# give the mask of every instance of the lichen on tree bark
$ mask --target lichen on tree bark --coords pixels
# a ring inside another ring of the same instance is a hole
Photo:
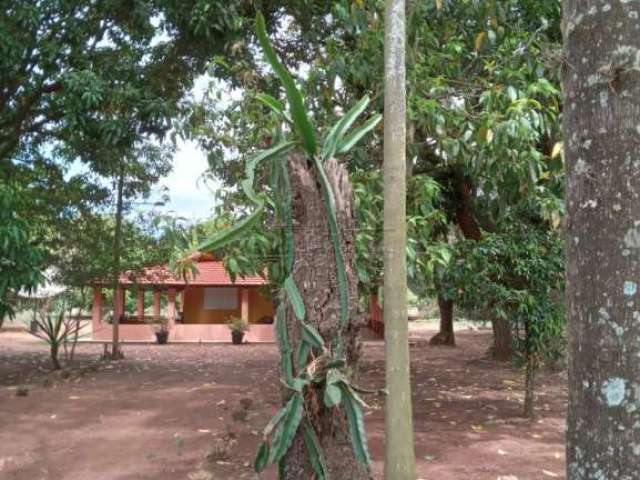
[[[567,308],[569,328],[569,403],[567,441],[567,475],[569,480],[602,479],[637,480],[640,470],[640,343],[636,340],[640,334],[640,307],[636,289],[628,287],[637,282],[640,275],[640,246],[634,240],[634,233],[640,223],[640,160],[637,152],[640,142],[640,73],[635,64],[640,48],[640,3],[636,1],[595,2],[588,0],[565,0],[563,25],[565,38],[564,71],[564,145],[567,174],[567,213],[566,236],[567,262]]]

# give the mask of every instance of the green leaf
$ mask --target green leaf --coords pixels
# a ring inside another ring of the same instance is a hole
[[[277,99],[272,96],[265,93],[259,93],[256,97],[256,99],[268,107],[276,113],[282,116],[288,123],[293,124],[292,120],[285,110],[283,104]]]
[[[289,174],[288,164],[286,158],[282,162],[278,162],[281,174],[282,174],[283,190],[283,196],[284,200],[282,205],[285,222],[284,236],[285,238],[285,277],[289,276],[293,270],[293,266],[295,258],[293,227],[293,218],[292,205],[293,197]]]
[[[338,145],[342,140],[345,133],[351,126],[357,118],[366,108],[370,100],[368,96],[365,96],[352,107],[332,128],[329,132],[324,143],[321,156],[324,161],[331,157],[335,154]]]
[[[237,239],[253,226],[264,210],[264,205],[260,205],[256,210],[239,222],[228,228],[217,232],[209,238],[197,246],[197,250],[201,252],[211,252],[220,248]]]
[[[247,197],[253,202],[258,205],[264,202],[257,195],[253,188],[255,176],[255,170],[260,162],[286,153],[295,147],[295,142],[290,141],[284,142],[254,155],[246,162],[245,169],[245,179],[240,183]]]
[[[290,399],[285,407],[286,411],[283,419],[275,433],[269,458],[270,463],[278,462],[286,454],[292,443],[303,416],[304,408],[304,402],[302,394],[296,392]]]
[[[307,114],[302,95],[298,89],[291,75],[288,71],[281,63],[271,45],[267,35],[264,17],[259,11],[256,16],[256,31],[258,39],[267,60],[279,78],[285,89],[294,126],[294,127],[300,138],[307,153],[311,156],[315,156],[317,151],[317,145],[314,128]]]
[[[321,444],[312,425],[308,421],[305,422],[304,437],[305,443],[309,454],[309,458],[315,472],[318,480],[328,480],[328,470]]]
[[[263,439],[266,441],[268,437],[272,432],[274,428],[278,425],[283,418],[287,411],[287,407],[283,407],[273,416],[263,431]]]
[[[301,394],[305,386],[309,385],[310,382],[311,381],[305,378],[295,377],[289,385],[290,388],[295,391]]]
[[[334,383],[327,383],[324,392],[323,398],[325,406],[330,408],[336,406],[340,404],[342,400],[342,392],[341,387]]]
[[[354,398],[350,389],[343,387],[342,391],[343,395],[343,402],[349,423],[351,443],[356,457],[359,461],[370,467],[371,462],[370,455],[368,450],[366,434],[362,410],[360,405]]]
[[[260,445],[254,461],[254,470],[259,473],[265,469],[268,463],[269,455],[269,445],[266,441],[262,441]]]
[[[281,367],[284,380],[287,385],[291,384],[293,380],[293,367],[291,355],[292,355],[292,347],[289,341],[288,332],[286,322],[286,304],[281,300],[280,304],[276,312],[276,334],[281,356]]]
[[[370,131],[380,122],[382,118],[382,114],[377,114],[369,119],[363,124],[347,136],[344,139],[339,145],[337,150],[337,154],[343,154],[347,152],[363,137]]]
[[[257,220],[264,210],[264,201],[256,193],[253,188],[256,167],[261,162],[265,160],[285,153],[293,148],[295,144],[294,142],[283,142],[271,148],[261,152],[251,157],[247,162],[245,169],[246,178],[242,181],[241,185],[246,195],[258,207],[252,213],[231,227],[221,231],[217,232],[211,237],[198,245],[197,250],[203,252],[210,252],[220,248],[235,240],[245,233]]]
[[[292,276],[288,276],[285,280],[284,285],[288,297],[290,302],[293,307],[295,316],[302,322],[305,318],[306,314],[304,302]]]
[[[311,347],[307,341],[303,339],[300,343],[298,350],[298,359],[297,357],[298,365],[298,369],[301,370],[306,366],[309,354]]]
[[[302,324],[302,331],[303,339],[309,344],[315,348],[322,349],[324,348],[325,344],[324,340],[318,331],[312,326],[304,322]]]

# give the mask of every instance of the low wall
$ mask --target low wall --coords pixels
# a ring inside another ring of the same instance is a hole
[[[169,342],[231,342],[231,336],[229,328],[224,324],[176,324],[170,329]],[[124,342],[155,342],[155,336],[150,325],[121,324],[119,328],[119,337]],[[263,342],[275,342],[274,325],[268,325],[252,324],[250,329],[245,335],[245,341],[254,343]],[[112,341],[112,326],[108,324],[101,324],[93,333],[91,337],[93,341]]]

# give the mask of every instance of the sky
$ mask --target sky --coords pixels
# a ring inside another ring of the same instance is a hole
[[[164,211],[174,212],[178,216],[184,217],[191,221],[208,217],[214,205],[214,196],[210,189],[216,186],[210,184],[208,189],[199,179],[208,167],[206,155],[195,142],[179,140],[173,160],[173,168],[170,174],[159,181],[157,189],[163,186],[167,186],[170,202],[163,207]]]

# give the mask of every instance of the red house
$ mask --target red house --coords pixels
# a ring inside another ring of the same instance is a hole
[[[222,262],[209,255],[200,255],[196,263],[198,271],[188,282],[172,273],[165,264],[135,272],[125,272],[120,276],[118,288],[114,296],[113,315],[118,315],[120,319],[119,337],[124,341],[155,341],[153,324],[164,323],[170,328],[169,341],[229,341],[230,333],[226,323],[230,318],[238,317],[251,326],[244,338],[250,342],[270,342],[275,340],[273,328],[274,308],[272,301],[262,292],[267,280],[258,276],[231,279]],[[111,341],[113,333],[112,325],[104,320],[104,300],[103,289],[107,282],[94,283],[92,323],[92,340]],[[125,314],[125,297],[134,289],[137,300],[137,310],[135,314]],[[153,307],[151,316],[145,316],[145,292],[149,290],[153,291]],[[162,310],[162,298],[166,294],[166,305],[164,316]]]

